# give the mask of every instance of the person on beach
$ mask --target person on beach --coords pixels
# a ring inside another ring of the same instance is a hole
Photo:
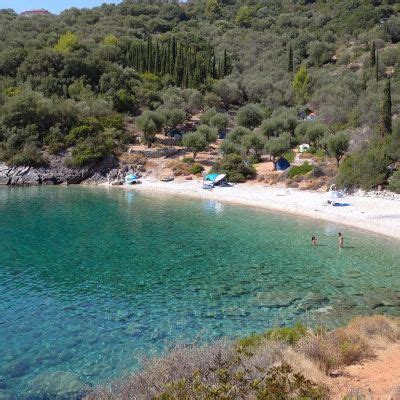
[[[343,236],[339,231],[338,235],[339,239],[339,247],[343,248],[344,238],[343,240]]]
[[[311,241],[313,246],[316,246],[318,242],[317,243],[317,238],[314,236],[313,235]]]

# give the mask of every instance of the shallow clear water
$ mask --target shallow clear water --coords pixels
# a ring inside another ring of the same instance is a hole
[[[91,384],[109,380],[137,367],[137,357],[158,352],[175,342],[206,341],[223,336],[233,337],[264,330],[271,326],[306,319],[309,323],[340,324],[354,315],[374,312],[400,314],[400,242],[333,225],[210,201],[191,200],[168,196],[139,194],[134,192],[76,187],[0,189],[0,389],[22,397],[32,389],[32,379],[42,372],[69,371]],[[346,248],[338,249],[336,236],[339,228],[344,233]],[[320,246],[310,247],[310,237],[315,234],[319,238]]]

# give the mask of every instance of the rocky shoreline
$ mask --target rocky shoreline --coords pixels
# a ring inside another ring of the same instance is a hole
[[[10,167],[3,163],[0,163],[0,186],[28,186],[49,185],[72,184],[98,184],[106,182],[110,178],[117,175],[120,168],[119,163],[115,157],[110,156],[99,162],[93,163],[87,166],[79,168],[75,168],[67,167],[64,163],[64,158],[59,156],[48,157],[48,162],[47,166],[41,167],[34,167],[24,166]]]

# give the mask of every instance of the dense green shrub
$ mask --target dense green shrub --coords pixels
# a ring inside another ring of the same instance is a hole
[[[390,161],[385,153],[383,142],[378,142],[371,147],[360,150],[347,157],[342,163],[339,169],[339,173],[337,179],[337,185],[344,187],[369,189],[373,189],[380,185],[385,183],[389,173],[387,167],[390,163]]]
[[[230,365],[222,366],[217,372],[218,381],[211,384],[205,375],[201,372],[187,379],[183,379],[171,382],[159,396],[155,397],[156,400],[191,399],[224,399],[237,398],[276,399],[288,399],[292,398],[316,400],[326,398],[328,392],[324,388],[305,378],[302,374],[294,373],[293,369],[288,363],[282,363],[281,365],[275,366],[264,372],[264,378],[255,380],[248,379],[244,373],[234,373]]]
[[[95,131],[91,125],[81,125],[71,129],[69,133],[65,138],[66,142],[68,145],[72,145],[76,143],[77,141],[81,139],[85,139],[94,133]]]
[[[287,174],[288,178],[293,178],[297,176],[304,175],[308,173],[313,170],[313,166],[308,163],[309,162],[304,162],[302,165],[298,166],[296,165],[291,167]]]
[[[283,157],[289,161],[291,163],[293,163],[295,158],[295,152],[294,152],[291,150],[283,154]]]
[[[400,193],[400,170],[396,171],[395,171],[391,177],[389,179],[389,187],[388,185],[389,190],[390,190],[396,193]]]
[[[37,148],[33,145],[28,144],[23,147],[22,151],[15,154],[8,159],[8,164],[12,166],[27,166],[38,167],[46,165],[46,161],[43,156]]]
[[[184,162],[190,165],[191,165],[196,161],[191,157],[185,157],[181,160]]]
[[[67,165],[74,167],[81,167],[92,162],[101,160],[103,158],[114,151],[115,147],[116,147],[114,138],[110,134],[104,133],[96,136],[86,138],[85,140],[79,142],[73,149],[71,154],[71,158],[67,160]]]
[[[190,167],[189,172],[192,174],[199,174],[204,171],[204,167],[199,163],[194,162]]]
[[[294,344],[307,334],[307,330],[305,326],[300,323],[296,323],[293,327],[281,327],[272,329],[266,332],[265,337],[268,339],[285,342],[293,345]]]
[[[226,173],[228,181],[235,183],[239,183],[244,182],[249,179],[253,179],[256,173],[253,167],[248,165],[245,161],[240,155],[236,154],[227,154],[221,161],[216,163],[212,168],[212,172],[221,173]]]
[[[260,345],[263,341],[267,340],[271,340],[280,341],[293,345],[307,334],[307,330],[305,326],[300,323],[296,323],[293,327],[282,327],[274,328],[262,333],[249,335],[237,340],[236,346],[239,351],[247,351],[255,348]]]

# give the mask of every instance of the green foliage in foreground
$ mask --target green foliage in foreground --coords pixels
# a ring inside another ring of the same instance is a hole
[[[292,166],[287,175],[289,178],[293,178],[300,175],[304,175],[308,173],[313,170],[313,166],[307,162],[305,162],[300,166]]]
[[[240,339],[236,342],[236,346],[239,351],[244,351],[249,350],[258,346],[264,341],[268,339],[270,340],[281,341],[292,345],[302,338],[307,334],[307,328],[300,323],[296,323],[293,327],[282,327],[274,328],[262,333],[249,335]]]
[[[328,394],[327,390],[317,385],[310,380],[305,378],[304,375],[293,372],[293,368],[287,363],[283,363],[264,372],[264,379],[249,379],[242,373],[236,373],[231,370],[230,366],[223,366],[216,371],[218,378],[217,384],[210,384],[200,372],[191,380],[183,379],[169,383],[165,391],[154,399],[160,400],[191,399],[193,398],[204,399],[219,399],[246,398],[250,397],[260,400],[283,400],[291,398],[304,399],[326,399]]]

